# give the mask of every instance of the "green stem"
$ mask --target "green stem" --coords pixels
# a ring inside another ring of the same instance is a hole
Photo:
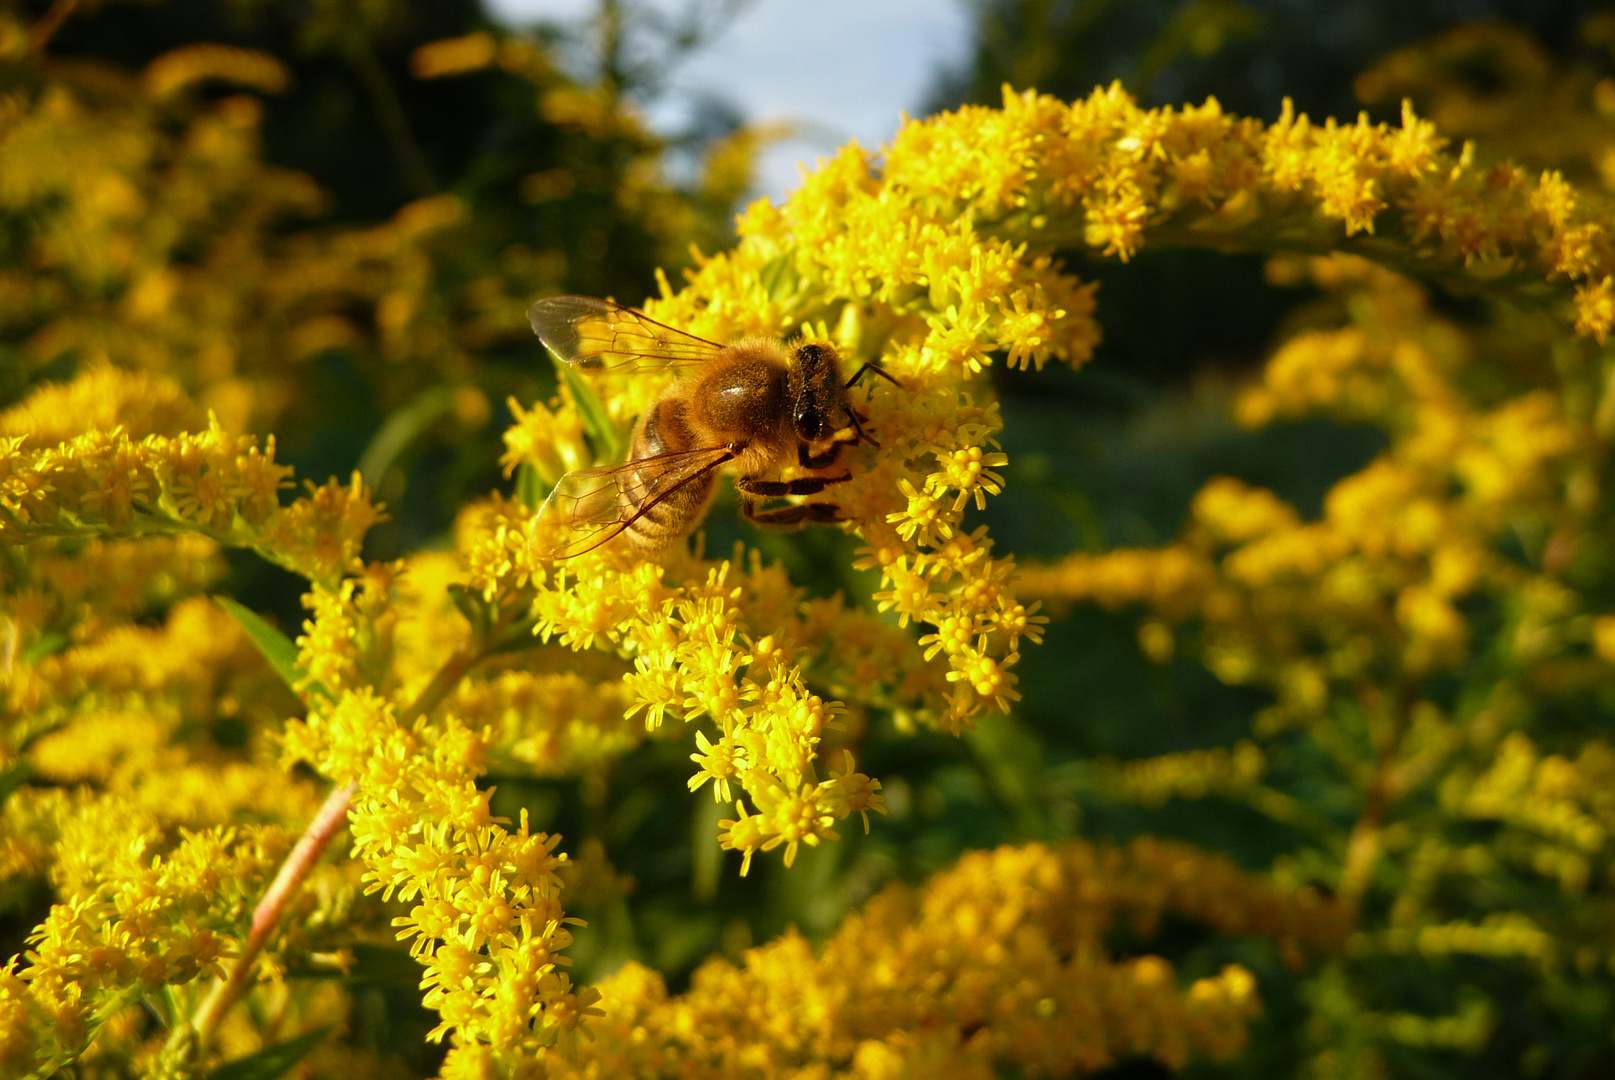
[[[411,705],[402,710],[398,716],[398,723],[402,726],[411,725],[416,719],[428,714],[440,704],[459,682],[486,654],[479,645],[469,641],[458,646]]]
[[[1241,794],[1242,798],[1249,806],[1273,820],[1305,830],[1321,843],[1337,852],[1346,847],[1346,839],[1341,829],[1297,798],[1265,785],[1258,785]]]
[[[1140,247],[1145,249],[1196,248],[1231,254],[1356,255],[1405,276],[1438,284],[1460,294],[1479,292],[1507,296],[1524,305],[1548,307],[1572,295],[1574,283],[1566,280],[1545,281],[1540,270],[1530,268],[1539,255],[1531,250],[1512,254],[1513,269],[1498,263],[1474,267],[1434,254],[1418,254],[1430,242],[1418,243],[1386,212],[1376,224],[1377,232],[1346,235],[1342,223],[1322,220],[1310,213],[1284,215],[1239,227],[1215,227],[1178,216],[1147,227]],[[982,234],[1043,249],[1078,250],[1098,257],[1098,252],[1088,242],[1079,222],[1073,227],[1036,227],[1025,214],[996,221],[983,221],[978,226]]]

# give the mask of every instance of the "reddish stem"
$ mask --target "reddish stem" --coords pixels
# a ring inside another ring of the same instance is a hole
[[[177,1025],[165,1050],[170,1054],[200,1054],[227,1012],[249,987],[254,964],[291,898],[304,881],[344,822],[357,784],[356,780],[333,789],[282,865],[273,882],[255,909],[248,937],[227,978],[218,983],[188,1024]],[[408,724],[433,710],[482,658],[482,651],[469,641],[456,649],[415,701],[399,715],[399,724]]]
[[[175,1029],[175,1039],[195,1038],[197,1051],[205,1046],[225,1014],[244,992],[250,982],[257,955],[261,952],[290,899],[305,880],[334,836],[345,822],[350,801],[358,785],[351,781],[333,789],[280,868],[275,879],[255,909],[248,937],[227,978],[219,982],[188,1025]]]

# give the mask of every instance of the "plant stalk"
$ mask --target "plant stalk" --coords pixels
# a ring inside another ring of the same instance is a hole
[[[1342,870],[1339,893],[1343,901],[1355,912],[1359,907],[1381,852],[1381,831],[1392,800],[1388,786],[1389,772],[1409,724],[1411,709],[1411,691],[1404,680],[1400,680],[1393,691],[1389,707],[1390,723],[1384,742],[1379,748],[1359,815],[1348,840]]]
[[[256,906],[247,940],[228,975],[218,982],[188,1024],[177,1025],[165,1048],[165,1055],[200,1056],[225,1015],[250,986],[254,964],[289,902],[345,822],[358,781],[350,781],[333,789],[281,866],[270,887]],[[415,700],[398,715],[399,724],[410,724],[436,707],[486,654],[478,643],[467,641],[454,651]]]
[[[280,868],[275,879],[255,909],[248,938],[228,977],[218,983],[191,1021],[200,1047],[205,1046],[225,1014],[246,989],[257,957],[272,932],[289,900],[307,877],[334,836],[345,822],[349,805],[358,783],[352,781],[333,789]]]
[[[77,7],[79,0],[57,0],[50,9],[29,29],[28,44],[30,51],[37,53],[43,51],[50,40],[63,23],[69,18]]]

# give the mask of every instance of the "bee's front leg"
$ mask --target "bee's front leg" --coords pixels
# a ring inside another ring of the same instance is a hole
[[[855,444],[859,440],[855,439],[834,439],[826,450],[818,454],[813,454],[808,443],[798,443],[798,463],[803,469],[815,470],[827,467],[838,459],[842,447]]]
[[[736,479],[736,487],[745,494],[769,498],[818,494],[831,484],[841,483],[851,479],[851,472],[839,476],[829,477],[802,477],[787,481],[765,480],[744,477]]]
[[[807,503],[762,511],[755,500],[745,499],[742,504],[742,515],[749,521],[762,527],[789,529],[811,523],[834,523],[844,520],[839,514],[839,507],[830,503]]]

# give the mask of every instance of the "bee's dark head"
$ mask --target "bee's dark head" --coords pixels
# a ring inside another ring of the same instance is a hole
[[[842,384],[840,360],[834,348],[823,342],[808,342],[798,346],[794,352],[789,381],[791,420],[797,434],[804,441],[811,442],[826,438],[835,430],[841,413],[845,394]]]

